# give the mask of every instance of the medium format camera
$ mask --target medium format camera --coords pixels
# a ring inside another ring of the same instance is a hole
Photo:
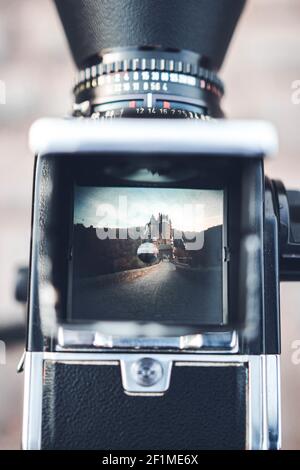
[[[282,184],[264,176],[263,158],[277,151],[277,135],[269,123],[225,120],[220,105],[224,89],[217,75],[245,1],[115,0],[107,1],[55,0],[79,72],[75,82],[73,116],[65,119],[43,119],[34,123],[29,136],[35,159],[27,348],[25,358],[25,385],[23,438],[23,449],[161,449],[278,449],[280,445],[280,344],[279,281],[300,279],[299,192],[286,191]]]

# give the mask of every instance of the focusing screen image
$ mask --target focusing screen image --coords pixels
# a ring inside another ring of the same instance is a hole
[[[74,198],[73,239],[71,267],[72,277],[69,311],[69,318],[73,321],[126,321],[157,322],[178,325],[224,324],[223,292],[224,276],[223,258],[224,248],[223,234],[224,214],[224,196],[222,190],[214,190],[158,188],[137,188],[89,187],[75,186]]]

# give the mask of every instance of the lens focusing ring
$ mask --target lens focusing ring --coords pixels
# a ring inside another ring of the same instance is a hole
[[[223,83],[214,72],[205,68],[201,64],[201,58],[197,54],[187,51],[172,51],[132,49],[106,52],[102,54],[99,62],[80,71],[76,77],[74,89],[75,101],[77,105],[88,101],[91,106],[119,101],[131,103],[136,99],[142,98],[142,95],[152,95],[166,100],[187,103],[194,105],[209,102],[212,108],[218,108],[220,100],[224,93]]]
[[[190,75],[202,79],[206,82],[211,85],[210,91],[216,94],[220,97],[224,95],[224,88],[223,83],[214,72],[192,63],[185,63],[181,61],[160,59],[159,61],[155,58],[150,59],[144,58],[137,58],[126,60],[128,59],[113,63],[101,63],[86,68],[78,73],[75,81],[74,94],[76,95],[85,89],[98,86],[99,85],[97,79],[102,76],[114,73],[141,71],[151,71],[175,73]]]

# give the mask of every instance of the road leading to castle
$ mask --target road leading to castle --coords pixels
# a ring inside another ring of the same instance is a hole
[[[221,270],[190,272],[179,272],[170,261],[162,261],[155,270],[150,270],[147,274],[135,279],[104,285],[96,279],[86,280],[81,284],[79,280],[74,287],[73,298],[73,310],[72,315],[73,319],[103,320],[165,321],[182,324],[216,323],[222,321],[222,275]]]

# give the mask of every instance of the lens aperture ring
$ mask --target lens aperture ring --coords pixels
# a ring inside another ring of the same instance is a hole
[[[214,72],[200,66],[195,63],[185,62],[181,60],[150,57],[135,57],[137,58],[124,59],[117,61],[108,63],[102,62],[98,64],[87,67],[79,72],[75,81],[74,92],[76,99],[81,94],[88,90],[102,86],[107,82],[104,77],[115,75],[122,74],[138,72],[147,72],[152,74],[156,81],[164,82],[166,77],[164,74],[170,74],[171,79],[179,83],[186,84],[195,84],[193,78],[198,78],[200,87],[208,91],[219,98],[223,97],[224,91],[223,83]],[[188,77],[191,77],[189,81]]]

